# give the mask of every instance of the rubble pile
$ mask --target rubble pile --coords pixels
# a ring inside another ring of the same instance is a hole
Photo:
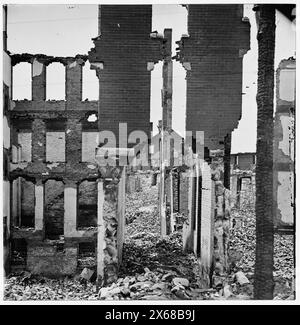
[[[82,270],[75,278],[55,279],[49,279],[38,276],[34,276],[27,272],[12,275],[6,279],[4,298],[8,300],[248,300],[253,298],[253,290],[255,251],[255,212],[252,198],[244,202],[240,209],[233,209],[231,215],[234,221],[229,242],[229,273],[215,272],[212,281],[212,288],[202,288],[198,259],[192,254],[184,253],[182,249],[182,234],[179,230],[161,239],[160,232],[160,225],[157,208],[157,186],[151,186],[151,179],[149,174],[141,175],[142,191],[127,194],[126,218],[127,222],[123,254],[123,263],[119,271],[119,277],[115,283],[105,287],[98,287],[95,274],[95,256],[84,251],[79,262]],[[293,236],[275,234],[274,272],[275,284],[274,299],[294,299]]]
[[[253,284],[255,260],[255,208],[254,204],[249,205],[249,202],[255,202],[251,197],[238,209],[232,209],[232,219],[239,221],[232,227],[229,246],[231,277],[228,282],[233,283],[233,275],[240,271],[243,272],[249,281],[246,286],[243,284],[238,287],[231,288],[234,292],[236,288],[239,294],[247,295],[249,300],[253,295]],[[274,299],[294,299],[294,264],[293,259],[294,249],[293,236],[285,235],[275,234],[274,239],[274,271],[273,273],[275,282]]]

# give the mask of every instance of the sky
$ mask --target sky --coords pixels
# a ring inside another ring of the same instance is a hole
[[[98,8],[97,4],[83,5],[68,5],[64,4],[58,5],[8,5],[8,50],[12,53],[39,53],[56,56],[74,56],[78,54],[87,54],[90,49],[94,47],[92,40],[98,33]],[[244,57],[243,64],[243,92],[242,117],[237,128],[232,135],[232,153],[241,152],[254,152],[256,148],[256,126],[257,56],[256,25],[255,16],[251,4],[245,4],[244,9],[244,16],[249,18],[251,26],[251,48]],[[173,55],[175,55],[176,41],[180,39],[181,35],[187,33],[187,10],[179,5],[174,4],[170,5],[153,5],[152,29],[162,33],[165,28],[173,28]],[[173,62],[173,129],[184,136],[186,91],[185,71],[179,62]],[[281,60],[295,55],[295,28],[286,17],[276,12],[276,44],[275,69]],[[162,63],[157,63],[151,75],[151,120],[153,124],[153,129],[156,130],[157,121],[161,118]],[[49,87],[47,94],[47,99],[64,99],[64,67],[52,64],[47,68],[47,80]],[[30,93],[30,64],[25,64],[14,67],[14,77],[13,99],[29,98],[25,95]],[[99,85],[94,71],[89,69],[89,64],[85,64],[83,76],[83,99],[97,100]]]

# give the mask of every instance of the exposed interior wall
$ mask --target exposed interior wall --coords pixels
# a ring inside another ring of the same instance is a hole
[[[95,152],[96,148],[98,145],[97,140],[98,136],[98,132],[92,131],[83,131],[82,134],[82,161],[85,162],[94,162],[95,160]]]
[[[296,62],[293,60],[283,60],[279,65],[276,76],[276,109],[274,125],[274,150],[273,155],[274,163],[273,167],[274,175],[273,188],[274,186],[274,210],[276,229],[281,230],[292,229],[295,221],[294,209],[295,163],[295,115],[296,81]]]
[[[216,210],[217,202],[216,198],[215,185],[212,175],[211,166],[205,162],[196,161],[195,168],[183,172],[180,178],[179,198],[180,202],[180,212],[186,214],[187,218],[183,226],[183,249],[194,253],[198,257],[199,265],[199,270],[201,277],[203,286],[208,288],[211,284],[211,276],[213,271],[215,254],[214,253],[214,245]]]
[[[213,254],[214,268],[214,274],[218,276],[222,276],[228,269],[228,246],[230,234],[230,223],[231,201],[230,191],[224,187],[223,183],[220,179],[220,173],[216,169],[213,177],[214,181],[215,203],[214,230],[214,250]]]
[[[46,135],[46,161],[49,162],[64,162],[65,160],[65,132],[57,132],[51,131],[53,132],[47,132]]]

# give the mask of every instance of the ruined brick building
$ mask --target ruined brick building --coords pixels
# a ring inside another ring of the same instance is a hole
[[[102,5],[99,10],[99,34],[93,39],[95,46],[87,55],[78,55],[74,57],[52,57],[40,54],[4,54],[6,68],[22,62],[30,62],[32,69],[32,100],[11,101],[11,77],[4,83],[4,119],[8,136],[4,148],[4,177],[6,190],[5,227],[7,271],[20,268],[52,276],[73,275],[78,269],[78,257],[87,250],[95,255],[97,262],[94,266],[100,279],[106,282],[115,281],[122,258],[124,223],[126,166],[101,166],[97,163],[96,146],[91,145],[99,131],[106,130],[115,134],[117,141],[111,146],[126,149],[131,146],[119,139],[119,123],[127,123],[127,135],[140,129],[150,136],[150,93],[151,71],[156,63],[170,55],[167,50],[168,37],[151,32],[152,5]],[[243,5],[188,5],[188,34],[181,39],[176,57],[187,71],[186,130],[194,131],[201,130],[205,135],[203,149],[207,154],[210,150],[225,149],[225,140],[237,126],[241,116],[242,60],[249,47],[249,21],[243,18]],[[215,170],[212,181],[210,166],[206,163],[205,167],[197,167],[196,177],[182,180],[176,191],[181,207],[189,215],[190,225],[186,230],[185,245],[192,248],[206,265],[208,274],[214,257],[219,264],[224,262],[223,236],[228,237],[228,192],[224,190],[220,173]],[[47,67],[54,62],[59,62],[65,67],[66,85],[65,101],[46,101],[46,79]],[[82,66],[89,63],[99,79],[99,101],[82,101]],[[88,122],[91,114],[97,115],[98,122]],[[100,139],[98,145],[103,144],[105,139]],[[218,245],[213,247],[214,236]]]

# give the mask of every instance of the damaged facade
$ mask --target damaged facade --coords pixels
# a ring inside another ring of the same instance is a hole
[[[12,201],[11,212],[11,231],[12,245],[16,252],[20,242],[24,244],[26,252],[25,266],[31,273],[41,273],[52,276],[74,274],[77,268],[77,260],[82,244],[89,243],[96,252],[97,234],[97,227],[103,206],[102,189],[104,185],[94,159],[88,160],[83,159],[83,136],[85,131],[97,131],[97,123],[88,123],[87,119],[90,114],[98,114],[98,101],[82,102],[82,67],[87,60],[87,56],[80,56],[64,58],[56,58],[43,55],[34,55],[24,54],[11,56],[13,66],[21,62],[29,62],[32,66],[32,101],[11,101],[9,115],[11,130],[11,158],[9,176],[11,184]],[[46,101],[46,76],[47,66],[53,62],[59,62],[64,65],[66,73],[66,100],[58,101]],[[82,207],[85,203],[86,209],[90,208],[90,218],[82,223],[81,220],[84,213]],[[92,197],[86,197],[91,187],[94,192]],[[15,268],[13,255],[11,261],[11,269]]]
[[[230,176],[230,158],[231,132],[236,128],[241,117],[242,97],[242,63],[243,57],[250,48],[250,28],[249,19],[243,16],[243,5],[206,5],[188,5],[188,35],[183,35],[178,44],[176,59],[180,61],[186,70],[187,89],[186,98],[186,130],[195,132],[199,130],[204,131],[204,140],[198,152],[193,148],[193,157],[196,161],[196,172],[193,177],[189,179],[188,192],[181,192],[188,197],[184,201],[189,202],[188,215],[188,226],[190,230],[184,236],[187,247],[193,246],[201,259],[206,259],[208,267],[203,267],[204,276],[210,277],[213,272],[218,276],[223,274],[227,269],[227,246],[230,228],[229,224],[230,208],[231,204],[229,198]],[[203,183],[206,178],[206,162],[208,162],[212,175],[213,183],[208,185]],[[209,195],[204,194],[208,187],[212,189]],[[208,223],[203,222],[203,218],[211,218]],[[206,250],[201,248],[206,241]],[[200,230],[206,223],[208,228]],[[191,226],[196,233],[192,235]],[[196,140],[196,134],[192,135]]]
[[[102,283],[108,283],[116,280],[119,266],[122,260],[122,249],[124,233],[125,193],[129,173],[126,166],[121,166],[118,162],[138,140],[133,136],[132,141],[124,142],[124,138],[138,130],[144,131],[151,139],[150,106],[151,71],[159,60],[164,61],[163,112],[163,133],[172,131],[172,83],[171,30],[166,29],[164,35],[151,31],[152,5],[102,5],[99,10],[99,35],[93,40],[95,45],[88,54],[74,57],[56,57],[26,54],[6,55],[12,67],[22,62],[28,62],[32,68],[32,100],[11,101],[9,84],[3,87],[6,96],[4,113],[11,142],[4,145],[6,169],[5,184],[11,205],[5,206],[7,248],[10,264],[7,271],[22,268],[36,274],[41,273],[50,276],[73,275],[84,266],[83,258],[87,252],[95,257],[95,263],[89,266],[97,271],[98,280]],[[227,243],[229,235],[230,199],[226,176],[230,167],[230,137],[241,116],[242,88],[242,58],[249,48],[249,22],[243,15],[243,5],[188,5],[188,35],[183,35],[176,57],[187,71],[186,131],[204,131],[204,139],[196,153],[193,143],[185,155],[190,155],[194,168],[179,168],[173,162],[161,169],[160,184],[163,188],[160,198],[163,234],[171,233],[175,227],[174,214],[181,213],[188,217],[183,230],[183,248],[192,251],[200,258],[205,285],[210,285],[213,266],[216,275],[222,274],[227,268]],[[54,62],[62,63],[65,69],[66,81],[65,101],[46,101],[46,79],[47,67]],[[82,101],[82,67],[89,62],[99,78],[99,101]],[[104,130],[114,133],[116,141],[105,145],[109,149],[119,148],[116,166],[99,166],[98,155],[106,138],[100,138],[96,144],[97,133]],[[126,134],[119,134],[119,123],[127,123]],[[88,117],[94,114],[99,118],[97,122],[89,122]],[[223,154],[212,157],[213,149]]]
[[[11,191],[11,236],[11,271],[24,268],[36,275],[40,273],[50,276],[72,275],[84,265],[81,258],[89,246],[89,253],[94,252],[95,263],[88,266],[97,269],[97,274],[103,281],[107,281],[106,274],[116,275],[121,254],[122,238],[117,238],[116,230],[117,224],[122,225],[123,211],[117,202],[123,202],[125,193],[124,173],[122,169],[115,170],[113,176],[109,170],[103,175],[99,170],[95,157],[96,141],[85,141],[89,134],[97,135],[98,127],[97,122],[89,122],[88,117],[93,114],[98,115],[98,101],[82,101],[82,67],[87,60],[87,56],[81,56],[62,58],[25,54],[11,56],[12,66],[25,61],[32,65],[32,101],[10,101],[8,112],[11,136],[11,150],[8,175]],[[65,66],[66,76],[66,101],[46,101],[46,67],[52,62],[60,62]],[[94,151],[93,155],[87,154]],[[121,231],[121,226],[117,229]]]
[[[288,59],[280,62],[276,75],[276,109],[274,125],[274,149],[273,153],[274,157],[274,163],[273,172],[274,176],[273,185],[275,225],[278,231],[293,231],[295,222],[294,207],[295,179],[295,111],[296,85],[296,61],[293,59]]]

